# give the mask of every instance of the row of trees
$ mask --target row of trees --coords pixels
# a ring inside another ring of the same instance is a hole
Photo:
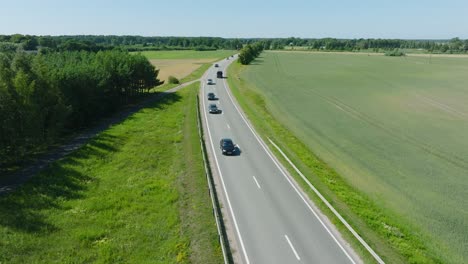
[[[89,35],[67,36],[37,36],[16,34],[14,35],[0,35],[0,43],[6,43],[20,46],[26,50],[34,50],[40,48],[63,51],[85,50],[89,51],[106,50],[116,47],[123,47],[130,51],[145,50],[176,49],[210,50],[219,49],[229,49],[238,50],[247,44],[252,44],[260,41],[264,43],[264,49],[282,49],[289,46],[295,47],[299,46],[317,50],[332,50],[349,51],[370,50],[417,49],[423,49],[431,52],[450,53],[463,53],[468,52],[468,40],[461,40],[457,37],[450,40],[412,40],[390,39],[347,39],[325,38],[318,39],[300,38],[278,38],[262,39],[256,38],[236,39],[213,37],[154,37],[132,36],[95,36]]]
[[[61,51],[70,51],[81,50],[94,51],[111,49],[115,47],[124,47],[131,51],[142,50],[175,49],[193,49],[204,50],[227,49],[239,49],[250,40],[227,39],[216,37],[154,37],[132,36],[95,36],[89,35],[67,36],[39,36],[15,34],[16,35],[0,35],[0,43],[8,43],[21,45],[24,50],[35,50],[39,48],[44,48]]]
[[[343,51],[376,50],[412,49],[422,49],[430,52],[451,53],[464,53],[468,52],[468,40],[462,40],[458,38],[454,38],[450,40],[411,40],[389,39],[338,39],[332,38],[312,39],[290,38],[286,38],[282,39],[273,39],[267,40],[270,44],[271,49],[282,49],[289,46],[292,47],[306,47],[315,50],[332,50]]]
[[[265,43],[261,42],[257,42],[253,44],[248,44],[246,45],[240,50],[239,55],[239,62],[244,65],[248,65],[249,64],[256,58],[257,58],[264,49],[264,47]]]
[[[92,121],[100,117],[110,114],[123,105],[132,101],[147,93],[149,89],[162,83],[157,78],[158,72],[143,55],[131,55],[124,51],[111,51],[89,52],[85,51],[77,52],[53,52],[45,54],[34,54],[23,52],[0,52],[0,165],[11,164],[19,161],[27,154],[33,150],[53,142],[61,135],[87,125]]]

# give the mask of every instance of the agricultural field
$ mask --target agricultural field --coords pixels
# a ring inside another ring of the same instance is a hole
[[[173,76],[180,80],[184,78],[202,66],[202,65],[210,63],[216,60],[211,59],[151,59],[150,61],[152,65],[153,65],[160,70],[158,78],[167,82],[169,76]]]
[[[229,56],[235,53],[235,51],[226,50],[206,51],[182,50],[184,51],[149,51],[141,52],[141,54],[147,57],[154,66],[160,70],[158,79],[167,81],[169,76],[174,76],[180,80],[188,76],[193,72],[203,66]]]
[[[239,79],[261,96],[269,113],[305,144],[309,150],[334,169],[351,186],[368,197],[386,215],[393,217],[414,235],[434,257],[448,263],[468,263],[468,133],[468,59],[464,57],[411,56],[403,57],[369,56],[365,54],[328,54],[308,52],[264,52],[261,57],[238,74]],[[413,259],[408,262],[419,262]]]
[[[0,263],[219,263],[223,261],[205,175],[197,126],[197,110],[196,97],[199,86],[197,82],[174,94],[168,95],[103,132],[76,152],[50,166],[13,193],[0,197]]]

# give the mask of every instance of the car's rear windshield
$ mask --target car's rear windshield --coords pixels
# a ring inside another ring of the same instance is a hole
[[[224,142],[223,140],[223,146],[232,146],[233,144],[233,142],[229,140],[225,140]]]

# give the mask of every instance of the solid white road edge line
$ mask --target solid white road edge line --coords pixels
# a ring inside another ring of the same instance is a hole
[[[280,148],[269,138],[268,139],[270,142],[281,154],[286,160],[301,177],[307,184],[325,204],[335,215],[347,228],[354,236],[367,250],[375,259],[378,263],[383,264],[385,263],[379,256],[365,241],[351,226],[338,212],[326,199],[315,187],[292,162]]]
[[[255,176],[253,176],[253,178],[259,190],[260,188],[261,190],[261,187],[258,182]]]
[[[240,231],[237,222],[232,206],[230,200],[221,170],[219,166],[219,164],[214,146],[210,128],[209,127],[207,114],[206,113],[206,108],[205,101],[203,98],[203,101],[204,115],[210,140],[210,144],[212,149],[214,158],[215,158],[215,163],[219,174],[223,188],[223,189],[226,195],[226,201],[227,199],[229,209],[232,216],[237,235],[238,235],[242,250],[243,251],[246,262],[246,264],[250,264],[250,262],[246,251]],[[203,84],[202,88],[204,91],[205,87]]]
[[[268,149],[266,145],[259,137],[243,115],[235,103],[231,95],[226,83],[225,79],[223,79],[225,84],[225,88],[231,101],[239,114],[264,150],[282,174],[306,205],[333,239],[347,257],[351,262],[351,263],[356,264],[356,263],[353,259],[326,225],[311,206],[307,200],[303,196],[294,184],[291,179],[287,176],[286,172],[282,169],[280,164],[276,161]]]
[[[294,247],[289,239],[287,235],[284,235],[284,236],[287,241],[287,242],[292,250],[298,261],[299,260],[300,262],[300,258]]]

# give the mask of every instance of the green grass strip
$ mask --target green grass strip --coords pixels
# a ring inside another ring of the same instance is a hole
[[[113,126],[99,135],[77,151],[62,160],[56,162],[13,193],[0,198],[0,263],[219,263],[223,261],[206,181],[197,129],[196,102],[198,84],[194,84],[176,93],[164,97],[150,107],[143,109],[119,124]]]

